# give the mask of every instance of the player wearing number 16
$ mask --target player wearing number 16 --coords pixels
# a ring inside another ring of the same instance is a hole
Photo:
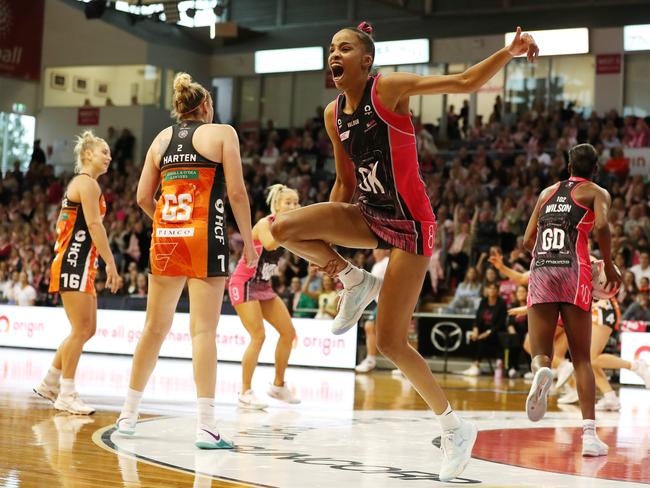
[[[74,385],[74,378],[83,346],[95,333],[97,304],[94,283],[98,265],[98,255],[106,262],[107,286],[114,294],[121,285],[102,221],[107,208],[97,178],[108,170],[111,160],[110,149],[104,140],[87,131],[78,137],[74,150],[76,158],[75,176],[68,185],[57,224],[56,254],[51,267],[50,285],[49,292],[54,293],[59,292],[72,328],[70,335],[62,342],[56,353],[50,369],[40,385],[33,389],[37,394],[53,402],[56,409],[79,415],[90,415],[94,410],[79,398]]]
[[[550,367],[553,354],[553,339],[559,315],[562,319],[574,365],[583,420],[583,456],[601,456],[607,454],[608,448],[595,434],[595,383],[590,357],[591,335],[592,277],[587,237],[593,228],[603,262],[608,287],[618,286],[621,279],[611,260],[611,237],[607,218],[611,202],[609,193],[591,181],[598,167],[598,154],[590,144],[580,144],[569,150],[569,171],[571,176],[568,180],[558,182],[541,193],[526,230],[524,244],[532,253],[528,300],[528,319],[532,353],[532,370],[535,375],[526,404],[527,414],[532,421],[539,421],[545,413],[548,393],[553,377]]]
[[[214,400],[216,376],[216,332],[228,269],[228,246],[225,205],[226,191],[244,243],[244,259],[249,266],[254,266],[258,257],[253,244],[249,202],[243,178],[237,133],[229,125],[211,124],[214,112],[210,93],[185,73],[179,73],[174,79],[173,114],[178,123],[161,131],[156,137],[148,150],[137,190],[137,203],[153,221],[148,298],[144,330],[135,351],[129,389],[117,425],[119,433],[130,435],[135,433],[140,399],[155,365],[163,342],[171,327],[178,301],[187,282],[190,301],[190,328],[195,385],[197,390],[198,416],[195,446],[208,449],[233,448],[232,444],[224,440],[218,432],[214,415]],[[160,185],[161,194],[157,201],[153,199]]]

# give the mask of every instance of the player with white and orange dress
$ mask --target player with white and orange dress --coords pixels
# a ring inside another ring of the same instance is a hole
[[[104,140],[87,131],[78,137],[74,151],[76,157],[75,170],[76,174],[67,187],[57,225],[57,240],[55,246],[55,256],[51,267],[49,293],[60,293],[64,308],[71,324],[72,331],[58,348],[49,371],[39,386],[33,389],[37,394],[53,402],[55,409],[81,415],[93,414],[95,410],[80,399],[74,385],[74,378],[83,346],[95,333],[97,305],[94,283],[97,272],[99,255],[105,261],[107,277],[106,285],[114,293],[121,285],[102,220],[106,212],[106,204],[96,179],[108,170],[111,160],[110,149]]]
[[[609,193],[590,180],[597,169],[598,154],[590,144],[580,144],[569,150],[569,169],[571,177],[542,191],[529,222],[525,235],[525,247],[533,253],[529,280],[528,311],[532,356],[533,382],[526,403],[527,416],[533,421],[539,421],[545,414],[548,392],[552,383],[551,360],[553,353],[553,340],[559,316],[561,315],[575,369],[583,419],[583,456],[599,456],[607,454],[608,448],[595,434],[595,384],[590,355],[591,339],[591,311],[592,301],[591,268],[588,247],[588,234],[594,228],[605,267],[608,285],[620,284],[620,277],[611,260],[611,237],[607,218],[611,200]]]
[[[271,278],[277,268],[278,261],[285,251],[274,239],[270,231],[271,225],[277,216],[299,207],[299,198],[296,191],[280,183],[270,187],[267,201],[272,214],[258,221],[253,228],[254,245],[260,256],[256,268],[248,267],[243,257],[239,262],[229,281],[228,288],[230,300],[251,338],[242,360],[242,387],[238,402],[240,408],[253,409],[266,409],[267,404],[259,400],[252,389],[252,379],[260,352],[265,339],[264,319],[280,333],[275,352],[275,377],[273,383],[269,385],[268,395],[279,400],[292,404],[301,402],[286,385],[284,379],[293,343],[296,333],[291,321],[291,317],[283,300],[277,296],[271,285]]]
[[[539,51],[531,36],[522,33],[520,28],[511,44],[458,75],[424,76],[403,72],[374,76],[370,73],[375,54],[372,26],[364,22],[356,28],[345,28],[337,32],[331,40],[328,62],[336,87],[342,92],[325,110],[325,127],[334,147],[336,178],[329,202],[310,205],[278,217],[272,227],[274,238],[284,247],[338,277],[344,288],[332,329],[335,334],[341,334],[357,324],[366,306],[379,296],[376,325],[378,349],[398,367],[435,413],[443,431],[440,481],[448,481],[460,475],[469,461],[477,433],[475,426],[457,416],[423,358],[407,341],[408,330],[434,248],[436,227],[435,217],[420,174],[415,133],[409,110],[410,96],[473,92],[487,82],[516,55],[527,54],[532,61]],[[352,265],[333,249],[332,245],[354,248],[387,248],[392,252],[383,281]]]
[[[120,433],[132,435],[135,431],[142,394],[156,363],[161,346],[171,327],[177,304],[186,283],[189,289],[190,305],[190,332],[192,339],[192,357],[197,394],[198,416],[195,446],[205,449],[233,448],[232,444],[219,435],[214,414],[214,402],[216,375],[216,332],[228,270],[228,245],[225,207],[226,191],[244,243],[244,258],[249,267],[255,264],[257,256],[252,240],[249,202],[243,178],[237,133],[231,126],[211,123],[214,114],[211,96],[200,84],[193,82],[188,74],[179,72],[174,81],[174,108],[171,114],[178,120],[176,124],[161,131],[153,141],[147,153],[137,192],[138,204],[153,221],[148,298],[144,331],[135,350],[129,388],[124,405],[117,421],[117,428]],[[154,200],[159,185],[161,189],[160,198]]]

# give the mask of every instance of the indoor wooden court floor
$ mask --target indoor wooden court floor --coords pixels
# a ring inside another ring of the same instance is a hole
[[[37,487],[290,486],[404,486],[404,480],[420,480],[418,486],[442,485],[437,480],[439,429],[422,401],[405,378],[384,371],[365,375],[316,369],[290,368],[288,376],[306,401],[300,406],[271,405],[266,414],[241,413],[235,406],[240,365],[220,363],[218,397],[218,416],[223,417],[222,434],[233,437],[241,451],[200,451],[193,448],[193,391],[190,362],[162,360],[145,395],[137,439],[122,440],[112,429],[128,377],[130,358],[86,354],[81,359],[78,388],[86,400],[99,408],[96,414],[85,418],[56,412],[49,403],[30,392],[49,365],[50,352],[0,349],[0,487]],[[601,436],[610,446],[610,455],[590,463],[574,455],[579,446],[579,409],[573,405],[558,410],[555,399],[551,400],[549,419],[534,425],[524,419],[522,409],[529,386],[522,380],[467,379],[456,375],[437,375],[454,407],[478,423],[480,432],[473,458],[461,483],[488,486],[639,486],[650,482],[650,391],[638,388],[621,389],[621,397],[628,410],[602,416]],[[263,395],[264,381],[273,374],[269,367],[259,367],[254,388]]]

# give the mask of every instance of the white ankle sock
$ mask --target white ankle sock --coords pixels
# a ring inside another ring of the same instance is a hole
[[[68,379],[62,378],[60,382],[60,394],[65,396],[73,394],[75,391],[75,383],[74,379]]]
[[[615,391],[611,391],[607,393],[605,393],[604,397],[609,400],[616,400],[617,398],[616,392]]]
[[[143,392],[128,388],[127,393],[123,407],[122,412],[129,415],[133,415],[138,414],[139,410],[140,403],[142,398]]]
[[[584,419],[583,422],[583,437],[593,436],[594,438],[596,435],[596,425],[595,420],[589,419]]]
[[[371,362],[376,362],[376,357],[377,356],[368,354],[366,357],[367,360]]]
[[[363,279],[363,271],[350,263],[338,274],[338,278],[344,286],[344,288],[348,289],[355,286],[360,283]]]
[[[441,414],[436,416],[440,424],[443,431],[453,430],[460,426],[460,419],[448,403],[447,409]]]
[[[51,386],[58,386],[60,381],[61,374],[61,370],[55,368],[51,366],[48,371],[43,381],[46,385]]]
[[[199,425],[212,425],[215,423],[214,410],[214,406],[215,406],[213,398],[197,398],[197,419]]]

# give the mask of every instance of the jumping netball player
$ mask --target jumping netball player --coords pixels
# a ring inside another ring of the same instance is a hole
[[[198,417],[195,446],[206,449],[233,448],[232,444],[219,436],[214,415],[214,401],[216,374],[216,332],[228,269],[229,252],[225,218],[226,189],[244,244],[244,259],[248,266],[255,266],[257,256],[252,239],[249,202],[242,174],[238,137],[231,126],[210,123],[213,118],[213,106],[209,92],[185,73],[179,73],[174,79],[173,115],[178,123],[165,129],[156,136],[147,153],[137,192],[137,203],[153,221],[147,310],[144,330],[135,351],[128,393],[117,424],[118,431],[125,434],[134,434],[141,397],[156,363],[162,344],[170,329],[178,301],[186,283],[189,289],[193,368],[198,400]],[[153,199],[160,184],[161,194],[157,201]]]
[[[333,333],[340,334],[356,325],[366,306],[379,295],[376,329],[379,350],[396,364],[438,416],[443,429],[441,480],[449,480],[461,474],[469,459],[476,436],[476,426],[458,419],[423,358],[407,342],[408,328],[434,248],[436,221],[419,172],[414,131],[409,112],[409,96],[449,93],[467,93],[477,90],[515,56],[527,53],[530,60],[536,58],[538,50],[532,38],[518,29],[513,43],[461,74],[444,76],[421,76],[404,72],[370,76],[375,52],[371,26],[364,22],[357,28],[346,28],[336,33],[331,42],[328,62],[337,88],[343,92],[325,110],[325,126],[334,146],[337,177],[328,203],[315,204],[279,216],[271,227],[275,239],[288,249],[338,277],[344,287],[338,314],[333,323]],[[383,282],[348,262],[332,249],[332,245],[354,248],[391,248],[391,256]]]
[[[76,391],[74,381],[76,370],[83,346],[95,334],[97,303],[94,283],[97,271],[97,259],[99,254],[106,263],[106,285],[114,294],[121,285],[102,220],[106,211],[106,204],[97,180],[99,176],[107,172],[111,159],[110,149],[104,140],[87,131],[77,138],[74,153],[76,158],[75,169],[76,174],[67,187],[57,225],[57,241],[55,247],[55,255],[51,268],[49,293],[60,293],[64,308],[72,327],[71,333],[59,346],[47,375],[39,386],[34,389],[37,394],[53,402],[55,409],[81,415],[93,414],[95,410],[80,399]]]
[[[597,168],[598,154],[590,144],[580,144],[569,150],[569,170],[571,177],[548,188],[541,193],[525,233],[525,247],[533,253],[529,283],[528,310],[532,355],[533,382],[526,403],[527,416],[533,421],[539,421],[545,414],[548,392],[552,382],[551,361],[553,354],[553,340],[558,318],[561,315],[575,369],[583,420],[583,456],[599,456],[608,454],[608,447],[595,434],[595,381],[590,358],[591,336],[592,277],[588,246],[588,233],[594,228],[604,264],[608,287],[615,287],[621,281],[611,259],[611,237],[607,218],[611,200],[609,193],[591,181]]]
[[[271,225],[277,216],[299,207],[299,198],[296,191],[284,185],[278,184],[270,187],[267,202],[271,210],[271,215],[258,221],[253,228],[252,233],[256,252],[260,255],[256,268],[250,268],[242,257],[229,281],[228,288],[230,300],[251,338],[242,360],[242,391],[239,396],[239,407],[251,409],[262,409],[268,406],[256,397],[252,389],[252,378],[265,337],[264,320],[268,321],[280,334],[275,353],[275,378],[268,391],[268,395],[279,400],[293,404],[300,403],[285,384],[284,377],[295,335],[290,315],[283,301],[275,293],[270,282],[280,258],[285,252],[274,239],[270,231]]]

